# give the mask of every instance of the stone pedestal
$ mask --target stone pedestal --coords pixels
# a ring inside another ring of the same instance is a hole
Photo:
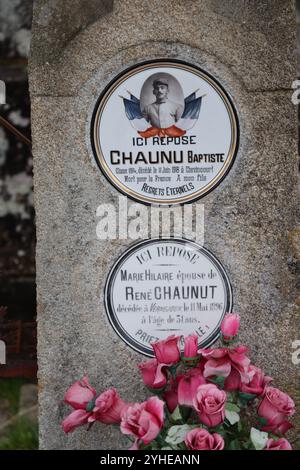
[[[35,203],[37,220],[37,258],[40,445],[42,449],[106,449],[127,447],[127,442],[117,431],[103,425],[96,426],[88,433],[81,428],[71,435],[63,435],[59,424],[68,411],[63,402],[64,392],[71,383],[86,373],[99,392],[110,386],[118,388],[125,400],[142,400],[144,392],[136,365],[143,358],[122,342],[108,323],[103,304],[103,289],[106,277],[116,257],[131,244],[130,240],[99,241],[96,237],[96,208],[101,203],[117,203],[119,194],[101,174],[93,157],[89,136],[90,121],[97,98],[109,81],[126,68],[142,61],[159,58],[177,58],[198,66],[214,76],[229,93],[237,109],[240,126],[240,146],[234,165],[225,180],[201,201],[205,206],[205,246],[213,251],[226,267],[233,286],[234,308],[242,317],[242,339],[250,346],[252,360],[274,377],[276,384],[292,395],[300,407],[299,366],[292,363],[292,342],[300,337],[298,276],[299,272],[299,231],[296,227],[297,191],[297,127],[296,108],[291,101],[291,85],[296,76],[294,2],[289,0],[264,2],[199,0],[146,1],[124,0],[89,2],[88,13],[85,1],[57,3],[53,0],[35,0],[30,75],[32,110]]]

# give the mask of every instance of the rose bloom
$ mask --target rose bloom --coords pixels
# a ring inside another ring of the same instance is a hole
[[[294,402],[290,396],[276,388],[268,386],[266,388],[264,397],[261,402],[258,408],[258,415],[266,419],[267,420],[267,424],[261,428],[265,431],[270,431],[274,433],[279,432],[283,434],[293,426],[285,419],[295,413],[295,406]]]
[[[192,369],[180,378],[178,385],[178,404],[192,407],[194,398],[195,398],[196,392],[199,386],[207,383],[207,382],[203,375],[203,367],[200,366]]]
[[[224,446],[224,440],[218,433],[210,434],[206,429],[197,428],[192,430],[187,433],[185,439],[185,443],[186,447],[190,450],[223,450]]]
[[[264,450],[292,450],[292,448],[289,442],[284,438],[279,438],[278,440],[270,439],[268,439],[267,444]]]
[[[183,375],[177,375],[175,379],[171,377],[168,389],[163,393],[163,398],[165,401],[168,409],[170,413],[174,413],[173,412],[176,408],[178,404],[178,383]]]
[[[173,413],[176,408],[178,404],[178,398],[177,389],[171,388],[163,393],[163,398],[165,401],[168,409],[170,413]]]
[[[198,356],[198,337],[195,333],[184,338],[184,357],[187,358],[193,358]]]
[[[164,424],[164,402],[156,397],[150,397],[148,400],[142,403],[136,403],[128,407],[122,417],[120,428],[123,434],[134,436],[137,439],[135,444],[137,447],[140,440],[146,445],[153,441],[156,438]]]
[[[227,396],[225,391],[221,390],[214,384],[205,384],[199,386],[197,390],[196,395],[193,401],[193,405],[197,412],[200,421],[209,427],[216,427],[224,421],[225,415],[225,403]]]
[[[254,375],[252,379],[248,384],[242,383],[240,383],[240,385],[239,390],[243,393],[257,395],[259,396],[264,394],[267,385],[273,380],[271,377],[265,376],[262,370],[257,367],[253,365],[249,365],[249,371],[254,371]]]
[[[166,374],[163,370],[164,365],[158,363],[156,359],[146,361],[138,366],[141,372],[145,385],[153,389],[159,389],[165,387],[167,383],[167,378]]]
[[[96,420],[102,422],[106,424],[117,424],[121,422],[121,417],[127,406],[123,400],[119,396],[117,392],[114,388],[111,388],[102,393],[95,401],[95,406],[93,409],[93,416],[89,417],[89,422],[92,422]]]
[[[221,324],[221,331],[225,340],[229,340],[235,337],[238,333],[239,328],[240,324],[240,316],[237,314],[231,313],[227,313],[229,314],[226,314]]]
[[[167,339],[163,340],[157,342],[152,344],[153,349],[157,360],[159,364],[163,364],[169,366],[177,364],[180,360],[180,352],[178,344],[181,336],[170,335]]]
[[[65,403],[69,404],[75,409],[85,409],[88,404],[96,397],[96,391],[90,384],[87,377],[85,376],[80,380],[76,381],[73,385],[70,386],[65,395],[64,399]]]
[[[94,402],[96,397],[96,391],[90,384],[86,376],[80,380],[75,382],[67,391],[64,398],[65,403],[71,405],[75,410],[68,416],[63,420],[62,425],[63,430],[67,433],[73,431],[77,427],[86,424],[92,415],[92,410],[94,406]]]
[[[203,357],[207,360],[204,367],[204,372],[203,374],[205,378],[216,376],[221,376],[226,378],[224,388],[227,390],[235,390],[239,389],[240,383],[249,383],[252,379],[255,373],[254,371],[249,369],[250,359],[245,354],[248,349],[242,345],[233,349],[225,348],[208,348],[199,350]]]

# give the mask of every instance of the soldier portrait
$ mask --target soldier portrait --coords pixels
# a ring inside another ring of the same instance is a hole
[[[177,79],[170,74],[164,73],[157,73],[149,77],[145,82],[141,90],[140,105],[142,114],[145,120],[153,127],[163,129],[174,125],[182,116],[184,109],[184,98],[182,89]]]

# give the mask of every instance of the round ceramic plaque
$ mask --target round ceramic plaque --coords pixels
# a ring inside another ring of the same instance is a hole
[[[158,60],[137,65],[127,70],[114,79],[103,92],[96,105],[92,121],[92,146],[98,165],[106,177],[119,191],[136,200],[146,203],[164,204],[168,205],[188,202],[205,195],[219,184],[231,167],[238,147],[238,126],[236,113],[230,98],[218,82],[209,74],[190,64],[173,60]]]
[[[218,338],[221,322],[226,312],[230,312],[232,307],[232,291],[228,277],[222,265],[210,251],[193,242],[182,239],[152,239],[140,242],[129,249],[117,260],[108,277],[105,288],[105,304],[108,317],[111,324],[121,339],[135,350],[149,356],[153,356],[151,343],[167,337],[172,334],[179,335],[197,334],[199,338],[199,346],[207,346]]]

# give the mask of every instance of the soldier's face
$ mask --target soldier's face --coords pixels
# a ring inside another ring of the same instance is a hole
[[[156,98],[160,100],[166,98],[168,94],[168,86],[163,84],[159,84],[155,85],[155,86],[153,90],[153,94],[157,97]]]

